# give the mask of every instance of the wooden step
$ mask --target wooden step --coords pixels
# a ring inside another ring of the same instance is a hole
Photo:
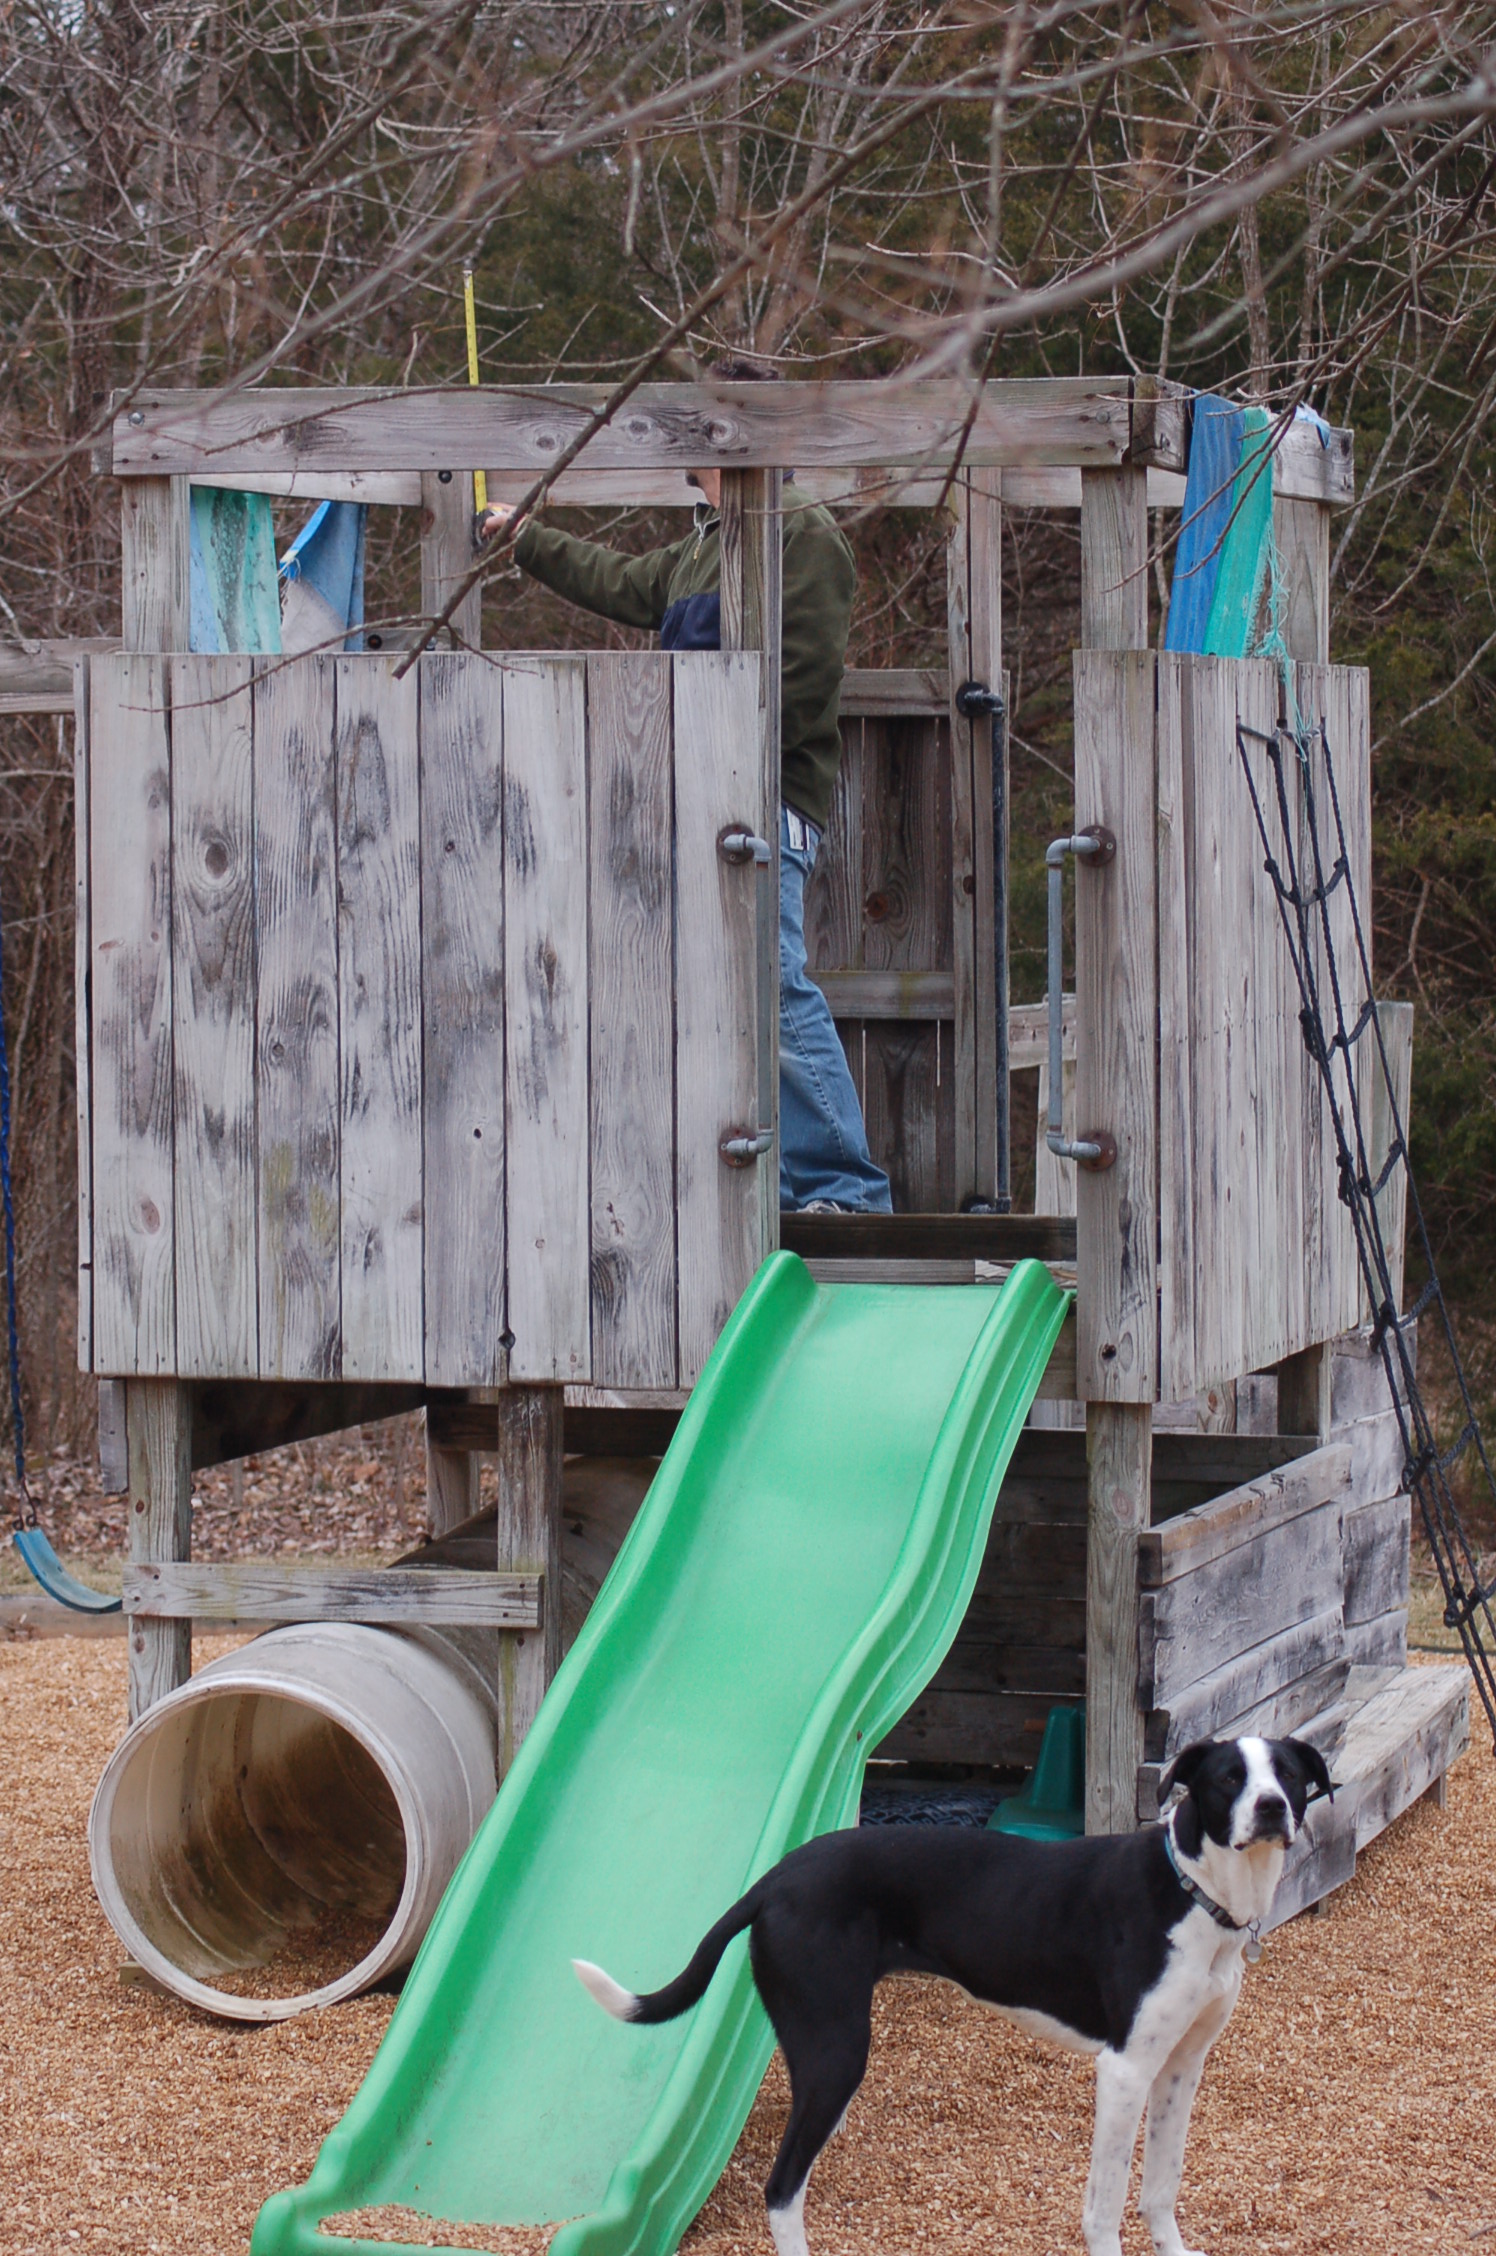
[[[1463,1665],[1353,1671],[1343,1696],[1297,1732],[1324,1751],[1336,1786],[1335,1800],[1315,1803],[1290,1856],[1269,1924],[1275,1927],[1329,1894],[1352,1876],[1358,1854],[1415,1801],[1437,1784],[1470,1742],[1470,1689],[1468,1672]]]

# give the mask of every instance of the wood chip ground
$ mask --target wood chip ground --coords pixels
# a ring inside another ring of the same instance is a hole
[[[263,2029],[214,2022],[118,1978],[122,1954],[91,1894],[84,1837],[89,1795],[124,1717],[124,1652],[120,1642],[58,1639],[0,1646],[0,1868],[6,1879],[0,1907],[0,2250],[7,2256],[242,2256],[260,2201],[304,2174],[361,2080],[393,2008],[388,1995]],[[1444,2256],[1496,2244],[1496,2095],[1491,2005],[1496,1976],[1496,1771],[1482,1732],[1451,1778],[1448,1809],[1421,1803],[1375,1846],[1323,1916],[1300,1920],[1273,1938],[1207,2071],[1188,2157],[1181,2217],[1187,2242],[1216,2256]],[[941,2249],[991,2256],[1078,2256],[1092,2077],[1087,2063],[1047,2052],[941,1986],[906,1981],[881,1992],[869,2078],[814,2180],[807,2217],[816,2256],[908,2256]],[[786,2090],[776,2062],[725,2177],[685,2242],[688,2256],[769,2256],[759,2191],[785,2114]],[[425,2229],[411,2239],[532,2256],[545,2235]],[[1143,2256],[1148,2241],[1134,2216],[1123,2233],[1126,2256]],[[359,2219],[391,2237],[414,2219]]]

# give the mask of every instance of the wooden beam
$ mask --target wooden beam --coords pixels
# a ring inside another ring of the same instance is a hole
[[[947,558],[948,670],[951,818],[951,896],[953,904],[954,1052],[955,1101],[954,1166],[956,1203],[994,1196],[996,1177],[991,721],[986,717],[970,720],[958,712],[955,699],[962,684],[974,680],[1002,694],[1001,545],[1001,481],[995,474],[971,472],[953,486]]]
[[[475,1516],[480,1508],[480,1469],[478,1455],[470,1448],[444,1446],[432,1436],[429,1414],[426,1439],[427,1521],[432,1539],[438,1539]],[[494,1413],[479,1410],[479,1417],[485,1417],[491,1430]]]
[[[0,715],[36,713],[74,713],[76,708],[76,665],[89,657],[120,649],[119,637],[92,637],[17,643],[0,643]]]
[[[1144,1716],[1139,1700],[1139,1628],[1138,1539],[1150,1516],[1152,1421],[1151,1403],[1087,1403],[1088,1518],[1086,1616],[1086,1833],[1128,1832],[1136,1826],[1137,1778],[1144,1751]]]
[[[473,544],[474,482],[471,470],[426,472],[420,479],[421,509],[421,605],[424,616],[438,615],[476,559]],[[478,650],[482,640],[482,582],[470,588],[449,623],[454,646]]]
[[[1277,1365],[1278,1391],[1278,1431],[1282,1434],[1308,1435],[1326,1440],[1331,1429],[1332,1343],[1324,1342],[1311,1346]]]
[[[1278,487],[1275,475],[1274,538],[1279,557],[1282,588],[1281,629],[1290,658],[1317,664],[1329,664],[1329,595],[1330,553],[1328,505],[1318,500],[1287,498]]]
[[[498,1465],[496,1566],[501,1574],[538,1575],[546,1591],[560,1592],[563,1435],[563,1396],[558,1386],[520,1386],[501,1390],[492,1413]],[[539,1632],[518,1632],[500,1639],[496,1761],[500,1779],[508,1771],[561,1660],[561,1606],[554,1604],[544,1607]]]
[[[842,718],[865,717],[900,717],[919,714],[946,714],[948,707],[947,673],[940,669],[848,669],[843,677],[839,709]]]
[[[245,1380],[203,1380],[192,1384],[192,1463],[195,1470],[417,1410],[428,1399],[426,1390],[416,1385],[309,1383]]]
[[[146,1564],[126,1566],[123,1579],[124,1609],[133,1622],[157,1624],[188,1622],[351,1622],[485,1627],[519,1631],[536,1631],[545,1610],[541,1578],[534,1574],[472,1572],[462,1568],[408,1567],[362,1571],[290,1567],[249,1561],[224,1564]]]
[[[806,1258],[978,1259],[996,1263],[1011,1263],[1027,1257],[1067,1264],[1075,1259],[1076,1231],[1074,1220],[1013,1214],[814,1215],[801,1212],[782,1216],[782,1245]]]
[[[1146,650],[1148,643],[1148,521],[1146,473],[1132,467],[1086,472],[1083,478],[1081,541],[1081,648]]]
[[[1351,1485],[1352,1451],[1343,1443],[1311,1450],[1288,1465],[1235,1488],[1224,1495],[1140,1534],[1138,1541],[1139,1581],[1144,1588],[1159,1587],[1345,1494]]]
[[[129,1562],[143,1565],[186,1562],[190,1555],[192,1510],[190,1390],[183,1383],[170,1379],[130,1379],[125,1389],[129,1476],[127,1549]],[[191,1620],[141,1620],[131,1625],[128,1650],[128,1711],[131,1722],[187,1680],[191,1669]]]
[[[1025,465],[1117,466],[1127,459],[1134,435],[1131,378],[1008,379],[983,385],[973,421],[971,387],[958,381],[643,385],[586,446],[588,466],[600,470],[723,468],[942,466],[965,436],[963,462],[972,469]],[[128,479],[189,472],[205,482],[227,474],[292,471],[312,462],[339,471],[435,471],[459,462],[534,475],[553,463],[611,397],[609,387],[550,385],[525,388],[395,390],[280,387],[222,392],[140,393],[113,423],[112,474]]]
[[[145,476],[127,483],[121,495],[121,580],[123,648],[131,652],[185,651],[189,648],[190,568],[189,488],[185,476]]]

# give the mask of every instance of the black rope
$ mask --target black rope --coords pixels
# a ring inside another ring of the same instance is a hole
[[[1351,869],[1350,851],[1327,729],[1322,720],[1317,729],[1280,729],[1271,735],[1238,722],[1237,747],[1300,994],[1302,1037],[1321,1079],[1334,1138],[1339,1194],[1352,1220],[1359,1264],[1373,1318],[1372,1336],[1388,1381],[1403,1451],[1402,1484],[1416,1500],[1440,1581],[1446,1626],[1457,1631],[1496,1742],[1496,1619],[1455,1499],[1446,1476],[1473,1448],[1494,1504],[1496,1483],[1475,1412],[1412,1172],[1382,1027],[1374,1004],[1369,947]],[[1462,1426],[1450,1449],[1441,1451],[1416,1379],[1410,1345],[1419,1317],[1436,1308],[1460,1398]],[[1401,1321],[1376,1200],[1399,1164],[1404,1169],[1408,1210],[1429,1280]],[[1368,1027],[1375,1031],[1374,1069],[1381,1073],[1391,1127],[1388,1155],[1374,1174],[1367,1147],[1360,1042]],[[1364,1001],[1350,1025],[1331,903],[1342,886],[1353,939],[1352,958]],[[1276,855],[1247,739],[1265,747],[1281,838],[1281,859]],[[1314,771],[1319,753],[1334,838],[1324,840]],[[1302,794],[1302,828],[1289,791],[1290,762]]]

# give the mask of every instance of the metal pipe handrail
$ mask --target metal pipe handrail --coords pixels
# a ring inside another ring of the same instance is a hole
[[[1091,1138],[1068,1139],[1063,1132],[1063,867],[1068,856],[1102,867],[1115,855],[1115,838],[1101,826],[1089,826],[1085,831],[1054,839],[1045,852],[1048,877],[1047,980],[1049,1064],[1049,1089],[1046,1140],[1048,1151],[1092,1169],[1109,1167],[1117,1155],[1114,1139],[1099,1133]]]

